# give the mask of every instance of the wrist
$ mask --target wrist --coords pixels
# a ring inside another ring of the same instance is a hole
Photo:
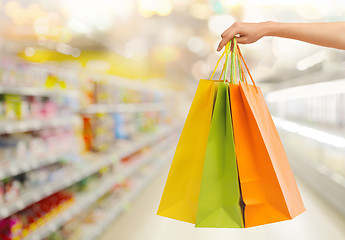
[[[259,23],[262,24],[262,36],[275,36],[275,34],[277,26],[279,23],[271,21],[269,21],[265,22]]]

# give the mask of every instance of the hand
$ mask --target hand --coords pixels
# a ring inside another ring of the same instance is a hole
[[[265,28],[265,23],[253,23],[235,22],[235,23],[231,25],[228,29],[221,34],[222,39],[219,44],[217,51],[220,51],[230,40],[236,36],[237,42],[237,43],[244,44],[254,43],[255,42],[264,36]]]

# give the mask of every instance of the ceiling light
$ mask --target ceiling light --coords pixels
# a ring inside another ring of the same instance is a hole
[[[325,52],[326,51],[320,51],[297,62],[296,67],[298,70],[302,71],[307,69],[313,66],[322,62],[328,58],[328,57]]]
[[[345,146],[345,139],[342,137],[338,136],[319,130],[309,127],[305,126],[295,123],[282,119],[275,117],[273,117],[274,122],[276,126],[290,132],[295,133],[302,136],[307,137],[314,140],[324,144],[330,145],[334,147],[340,148],[344,148]]]

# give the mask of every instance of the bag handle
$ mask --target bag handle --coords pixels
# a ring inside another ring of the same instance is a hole
[[[238,66],[239,71],[239,75],[240,81],[244,81],[247,83],[243,69],[241,63],[241,59],[238,53],[238,51],[237,46],[238,48],[237,42],[235,37],[231,45],[231,76],[230,74],[231,79],[231,83],[237,84],[236,77],[237,79],[236,75],[237,67]]]
[[[237,50],[239,58],[241,58],[241,59],[243,62],[245,66],[249,76],[250,76],[252,82],[254,87],[255,87],[256,91],[258,91],[257,87],[250,72],[248,67],[244,59],[240,49],[238,45],[237,46]],[[239,60],[240,65],[239,63],[242,72],[244,72],[240,61]],[[245,77],[245,74],[243,74],[244,77],[247,84],[247,81]]]
[[[241,59],[238,53],[238,51],[237,46],[238,48],[237,42],[235,37],[231,45],[231,71],[230,78],[231,76],[230,82],[236,84],[236,75],[237,67],[235,66],[238,66],[239,71],[239,75],[240,81],[244,81],[247,83],[243,69],[241,63]]]
[[[222,71],[220,75],[219,80],[220,81],[223,74],[223,83],[225,83],[228,70],[229,55],[230,56],[231,54],[230,71],[230,82],[232,83],[236,83],[236,65],[238,64],[240,81],[243,81],[248,84],[245,73],[241,61],[242,60],[254,86],[256,90],[257,91],[258,91],[257,87],[246,63],[241,52],[239,45],[237,44],[236,37],[232,39],[226,44],[225,49],[222,54],[218,60],[210,79],[211,81],[215,73],[222,58],[226,55],[226,59],[222,69]],[[237,64],[236,63],[237,60]]]
[[[258,90],[256,85],[251,74],[247,65],[244,59],[239,46],[237,43],[236,38],[234,38],[231,45],[231,57],[232,55],[231,64],[231,77],[230,82],[232,83],[236,83],[236,67],[238,64],[239,71],[239,75],[240,81],[244,81],[247,85],[248,83],[246,77],[245,72],[242,66],[241,60],[242,60],[250,77],[254,87],[258,93]],[[237,58],[237,65],[236,62],[236,56]]]
[[[223,83],[224,82],[226,81],[226,77],[228,69],[228,62],[230,51],[230,45],[232,41],[230,41],[226,44],[225,49],[222,54],[218,60],[214,70],[210,78],[210,80],[212,80],[220,62],[224,55],[226,55],[226,59],[222,69],[222,71],[220,75],[219,80],[220,81],[223,74],[224,73]]]
[[[244,72],[241,61],[241,57],[239,55],[237,47],[236,49],[235,49],[238,60],[237,63],[239,67],[240,81],[244,81],[247,85],[248,83]]]
[[[247,82],[243,69],[241,64],[240,57],[237,55],[238,56],[237,59],[238,61],[237,62],[239,67],[239,71],[240,81],[247,83]],[[236,51],[236,55],[237,53],[238,54],[237,50]]]
[[[237,43],[236,38],[233,38],[233,40],[231,44],[231,50],[230,48],[231,54],[231,65],[230,82],[232,83],[236,83],[236,56],[237,56],[235,52],[236,50]]]
[[[223,57],[225,53],[225,51],[223,51],[223,52],[219,59],[218,60],[214,70],[210,78],[211,81],[216,71],[219,64],[219,63]],[[224,66],[222,72],[222,74],[224,70]],[[222,75],[221,73],[221,75],[220,78]]]
[[[225,48],[226,54],[226,59],[224,65],[225,70],[224,72],[223,83],[225,83],[226,77],[228,71],[228,67],[229,57],[231,50],[231,46],[233,42],[234,41],[229,41],[226,46],[226,50]]]

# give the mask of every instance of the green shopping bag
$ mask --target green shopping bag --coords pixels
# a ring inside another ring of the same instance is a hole
[[[229,95],[229,84],[224,82],[219,83],[212,119],[206,151],[198,204],[196,222],[196,227],[236,228],[243,228],[244,226],[241,205],[241,198],[238,175],[232,125],[230,110]]]

